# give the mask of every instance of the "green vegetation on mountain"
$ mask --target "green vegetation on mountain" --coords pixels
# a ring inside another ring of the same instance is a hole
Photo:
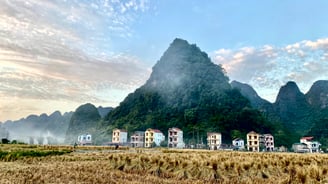
[[[237,135],[243,135],[252,130],[262,133],[267,133],[280,134],[282,138],[286,134],[284,129],[279,123],[273,124],[266,119],[261,112],[251,107],[249,100],[242,96],[238,89],[233,89],[228,82],[229,80],[222,67],[211,62],[210,58],[195,45],[190,45],[187,41],[176,38],[154,67],[151,75],[147,82],[133,93],[129,94],[126,98],[119,106],[109,113],[105,119],[104,126],[108,127],[109,132],[114,128],[124,128],[131,132],[137,130],[144,130],[147,128],[156,128],[162,130],[166,134],[167,129],[171,127],[178,127],[182,129],[187,143],[198,143],[201,139],[205,143],[206,137],[206,133],[215,131],[223,133],[223,142],[230,143],[231,139]]]
[[[79,106],[73,114],[68,127],[66,134],[65,141],[66,143],[70,143],[72,144],[77,141],[77,137],[80,135],[88,133],[94,133],[97,131],[97,127],[98,123],[101,119],[101,117],[97,109],[93,104],[88,103],[83,105]]]
[[[315,140],[319,141],[322,145],[322,147],[325,151],[326,150],[328,149],[328,109],[326,108],[322,110],[321,111],[320,115],[313,123],[313,125],[306,135],[309,136],[313,136]]]
[[[282,86],[280,90],[275,103],[273,104],[275,113],[279,118],[279,119],[284,125],[287,129],[292,130],[301,135],[305,134],[312,126],[313,124],[314,113],[313,109],[307,101],[305,96],[299,89],[295,82],[288,82],[286,85]]]

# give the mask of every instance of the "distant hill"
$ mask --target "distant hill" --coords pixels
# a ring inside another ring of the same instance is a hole
[[[65,141],[65,143],[72,144],[76,142],[77,142],[77,137],[80,135],[88,133],[92,134],[93,143],[97,143],[101,144],[104,139],[106,139],[106,136],[102,135],[100,135],[102,131],[99,127],[99,126],[102,121],[102,117],[99,113],[105,114],[111,111],[113,109],[111,108],[101,108],[103,107],[96,108],[93,104],[89,103],[88,103],[78,107],[73,114],[69,122],[68,128],[66,132]],[[109,138],[105,141],[110,142]]]
[[[252,106],[253,107],[263,112],[271,112],[273,111],[273,107],[271,103],[264,99],[260,97],[254,89],[250,85],[236,81],[232,81],[231,84],[232,87],[237,89],[240,90],[241,94],[249,100]]]
[[[144,130],[147,128],[157,128],[163,131],[167,134],[166,130],[170,127],[178,127],[182,129],[187,143],[195,143],[197,138],[197,143],[201,140],[205,141],[207,132],[216,131],[221,132],[224,138],[223,142],[230,142],[231,138],[242,135],[251,130],[266,133],[272,133],[277,129],[262,116],[261,112],[251,107],[249,100],[242,96],[239,90],[233,89],[229,83],[229,79],[225,74],[221,66],[212,63],[210,59],[206,53],[201,51],[197,46],[181,39],[175,39],[154,67],[151,75],[147,82],[133,93],[129,94],[120,105],[107,115],[104,122],[103,127],[109,127],[109,131],[114,128],[122,128],[126,129],[130,132],[137,130]]]
[[[314,112],[310,105],[307,101],[305,96],[299,89],[295,82],[288,82],[286,85],[282,86],[279,92],[276,100],[274,104],[273,103],[275,112],[279,117],[280,119],[288,129],[294,130],[299,133],[303,134],[312,127],[313,120],[312,116]]]
[[[69,122],[73,113],[71,112],[66,113],[62,114],[58,110],[49,115],[45,114],[37,115],[30,115],[27,117],[19,120],[13,121],[7,121],[1,126],[9,132],[9,139],[13,140],[14,139],[29,143],[29,138],[33,137],[35,140],[39,137],[51,137],[57,140],[55,142],[62,142],[64,139],[66,130],[67,130]]]
[[[298,138],[305,135],[313,136],[321,140],[328,147],[328,128],[327,130],[328,123],[327,119],[328,119],[328,80],[319,80],[314,83],[306,94],[302,93],[295,82],[291,81],[282,86],[274,103],[270,103],[259,97],[253,88],[249,85],[234,81],[230,84],[234,87],[240,90],[243,95],[250,100],[252,106],[264,112],[270,121],[280,121],[290,132],[291,137]]]
[[[317,81],[312,85],[310,89],[305,95],[307,101],[310,105],[312,107],[318,110],[328,108],[328,80],[320,80],[318,81]]]
[[[74,112],[67,112],[62,115],[60,111],[56,111],[49,115],[44,113],[40,115],[30,115],[25,118],[18,120],[13,121],[9,120],[1,124],[0,125],[0,136],[5,135],[4,132],[8,131],[9,139],[14,140],[19,140],[24,142],[29,143],[31,138],[36,140],[43,136],[43,138],[50,137],[56,141],[53,143],[64,143],[65,136]],[[100,117],[97,121],[107,115],[113,108],[109,107],[105,107],[99,106],[96,110]],[[34,143],[38,143],[35,140]]]

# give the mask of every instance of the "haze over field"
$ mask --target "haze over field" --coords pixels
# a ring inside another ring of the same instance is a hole
[[[174,38],[179,37],[196,44],[209,54],[214,63],[223,65],[230,79],[251,84],[264,99],[274,101],[280,87],[288,81],[295,81],[303,92],[307,92],[309,88],[316,80],[327,79],[328,61],[328,26],[325,22],[328,18],[326,11],[328,2],[322,0],[315,3],[307,1],[276,1],[266,2],[252,1],[214,2],[161,0],[157,1],[137,0],[118,1],[114,0],[86,1],[44,0],[0,1],[0,121],[19,119],[30,114],[53,113],[56,109],[63,112],[74,110],[81,104],[88,102],[98,105],[115,107],[131,92],[144,83],[150,75],[153,66]]]

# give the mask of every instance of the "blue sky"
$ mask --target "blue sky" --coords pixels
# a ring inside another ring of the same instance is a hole
[[[50,113],[56,110],[64,112],[74,110],[81,104],[89,102],[98,105],[116,107],[128,93],[132,92],[146,81],[151,72],[151,68],[162,55],[174,38],[179,37],[196,44],[204,51],[208,53],[214,63],[223,65],[231,79],[250,84],[256,89],[260,96],[273,102],[280,87],[288,81],[295,81],[305,94],[315,80],[327,79],[328,59],[328,16],[326,12],[328,1],[277,0],[273,1],[258,1],[188,0],[127,0],[123,1],[115,0],[13,0],[9,1],[0,1],[0,121],[22,118],[30,114]]]

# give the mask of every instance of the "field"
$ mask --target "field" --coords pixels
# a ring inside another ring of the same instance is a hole
[[[19,145],[0,145],[0,183],[177,183],[181,184],[186,183],[297,183],[328,183],[328,155],[322,154],[267,153],[231,152],[199,150],[145,149],[135,149],[121,148],[116,150],[112,147],[78,147],[75,149],[69,146],[41,146]]]

